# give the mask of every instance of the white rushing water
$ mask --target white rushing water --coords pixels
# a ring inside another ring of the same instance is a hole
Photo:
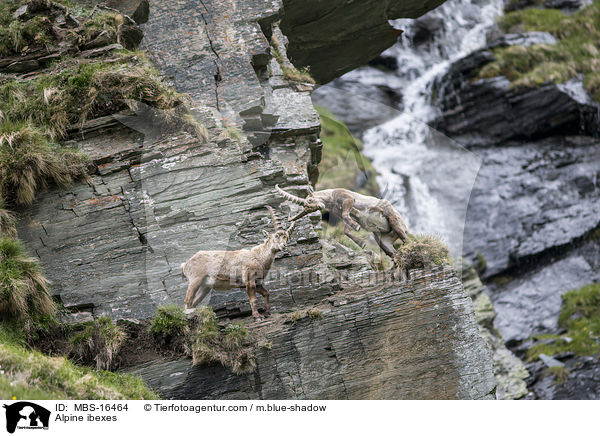
[[[480,165],[479,158],[427,125],[438,113],[431,101],[432,86],[435,79],[444,74],[452,62],[485,45],[487,32],[502,13],[503,0],[448,0],[445,4],[430,13],[428,18],[440,19],[433,40],[416,48],[411,44],[414,20],[395,20],[393,26],[406,30],[402,41],[386,51],[385,55],[393,56],[398,60],[399,69],[394,75],[369,68],[356,70],[343,77],[366,84],[386,84],[402,93],[404,111],[390,121],[366,131],[363,137],[366,155],[371,158],[379,173],[378,181],[384,195],[402,212],[412,233],[437,233],[448,243],[454,256],[462,254],[462,238],[467,205],[472,187]]]

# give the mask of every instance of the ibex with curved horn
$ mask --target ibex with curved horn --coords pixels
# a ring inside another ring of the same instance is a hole
[[[395,251],[393,244],[398,238],[405,242],[408,238],[408,229],[401,216],[393,207],[389,201],[356,193],[343,188],[321,190],[313,192],[306,198],[300,198],[285,191],[276,185],[277,191],[286,199],[304,207],[300,213],[289,220],[295,221],[308,214],[317,211],[327,211],[344,222],[344,233],[362,248],[366,243],[351,231],[359,231],[361,227],[365,230],[373,232],[376,242],[389,257],[394,257]]]
[[[181,264],[182,274],[189,282],[185,300],[186,309],[194,308],[203,300],[211,289],[222,291],[245,286],[254,319],[261,320],[257,307],[256,291],[264,297],[264,307],[266,315],[270,314],[269,292],[263,287],[263,280],[271,267],[276,254],[284,248],[288,241],[293,230],[295,223],[290,226],[287,231],[282,228],[273,209],[267,205],[275,232],[270,234],[266,233],[267,238],[263,243],[252,248],[233,251],[199,251],[186,262]]]

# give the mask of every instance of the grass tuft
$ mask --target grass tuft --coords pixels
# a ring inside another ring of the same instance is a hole
[[[254,344],[249,341],[247,329],[240,323],[227,325],[221,333],[219,329],[216,316],[208,306],[203,306],[196,310],[197,327],[192,337],[192,356],[194,365],[210,364],[219,363],[229,368],[236,374],[242,374],[254,371],[256,364],[254,350]]]
[[[553,377],[554,381],[553,385],[563,384],[567,381],[569,373],[568,369],[562,366],[553,366],[555,367],[550,367],[545,370],[544,373],[545,376]]]
[[[0,243],[0,319],[14,319],[24,321],[31,321],[44,316],[53,316],[56,311],[56,306],[49,293],[49,283],[42,274],[38,262],[27,255],[20,241],[9,238],[1,238]]]
[[[150,327],[150,331],[153,335],[161,337],[170,337],[184,334],[187,328],[187,321],[183,309],[178,305],[168,305],[159,308],[153,319]]]
[[[96,320],[84,323],[74,327],[75,331],[69,339],[69,343],[71,347],[71,354],[80,362],[86,364],[95,363],[96,369],[101,370],[110,370],[113,365],[113,361],[125,339],[125,333],[113,323],[111,319],[107,317],[101,317]]]
[[[38,190],[47,186],[49,180],[59,186],[68,186],[73,180],[82,176],[86,173],[87,161],[86,157],[77,151],[59,146],[49,141],[46,136],[37,129],[23,123],[15,123],[5,122],[0,124],[0,191],[11,200],[21,205],[28,205],[32,203]]]
[[[506,32],[520,32],[543,31],[553,34],[558,40],[557,45],[534,45],[529,47],[515,46],[494,49],[495,60],[482,68],[479,74],[480,78],[486,78],[504,75],[511,81],[514,88],[535,87],[547,82],[562,83],[580,75],[584,74],[584,85],[589,93],[596,101],[600,101],[600,0],[595,0],[592,4],[569,16],[556,9],[539,9],[531,8],[508,13],[498,21],[500,26]]]
[[[450,253],[448,248],[438,237],[431,235],[410,235],[409,239],[406,243],[399,246],[396,253],[394,260],[397,266],[402,270],[407,271],[413,269],[423,269],[450,263]]]

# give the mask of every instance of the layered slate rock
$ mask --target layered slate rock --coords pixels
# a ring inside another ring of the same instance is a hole
[[[280,3],[239,0],[151,1],[143,47],[178,91],[188,94],[194,115],[207,132],[204,139],[182,132],[161,136],[142,105],[138,113],[92,120],[71,140],[91,157],[95,170],[88,181],[63,190],[51,189],[39,197],[31,208],[20,211],[19,235],[39,258],[53,285],[53,292],[80,319],[105,315],[115,319],[148,319],[160,305],[183,303],[186,284],[181,279],[179,265],[200,249],[245,249],[263,241],[262,231],[272,228],[265,205],[273,205],[283,219],[298,207],[284,202],[274,189],[276,183],[303,197],[318,176],[317,165],[321,157],[318,116],[310,101],[310,86],[289,81],[272,55],[270,36],[284,12]],[[453,271],[415,272],[411,282],[399,285],[364,283],[358,279],[372,272],[366,263],[349,254],[334,265],[326,263],[319,238],[320,218],[317,213],[299,222],[288,247],[278,255],[264,286],[271,291],[274,318],[260,325],[247,318],[251,311],[243,289],[212,293],[204,303],[213,307],[220,318],[240,318],[274,344],[272,350],[260,350],[256,372],[239,377],[222,367],[191,367],[190,360],[147,362],[138,372],[166,397],[181,398],[488,398],[495,387],[489,355],[477,329],[470,302]],[[288,324],[288,312],[311,307],[321,307],[323,318]],[[323,383],[324,370],[330,379]]]
[[[291,61],[298,67],[309,67],[312,75],[320,83],[325,83],[372,60],[396,42],[401,33],[389,24],[389,20],[401,18],[416,18],[442,4],[444,0],[405,0],[393,1],[367,0],[350,2],[338,0],[324,2],[319,0],[283,0],[284,12],[280,26],[289,39],[288,53]]]
[[[456,291],[463,287],[453,271],[440,269],[433,271],[413,271],[413,279],[404,283],[375,288],[365,287],[359,290],[348,288],[312,308],[321,310],[321,316],[314,319],[307,317],[292,323],[288,317],[279,315],[251,329],[250,334],[267,336],[273,347],[257,350],[257,371],[246,375],[234,375],[222,366],[193,367],[188,359],[146,364],[134,369],[134,373],[140,375],[165,398],[224,399],[476,399],[493,398],[495,383],[492,377],[488,349],[478,335],[470,300],[464,293]],[[177,375],[164,378],[165,372]]]
[[[494,59],[494,55],[486,49],[477,51],[454,63],[449,70],[437,83],[437,99],[443,114],[432,124],[437,128],[465,146],[471,147],[494,144],[500,144],[508,140],[533,140],[555,135],[597,135],[600,130],[599,105],[591,100],[587,94],[580,79],[573,79],[563,84],[545,83],[538,87],[528,88],[513,88],[509,80],[503,76],[486,79],[478,79],[477,75],[481,67]],[[528,35],[506,35],[495,42],[496,46],[537,44],[546,37],[540,36],[538,31]]]
[[[599,206],[600,194],[600,104],[592,99],[585,90],[580,77],[560,84],[546,82],[537,87],[516,88],[503,76],[479,80],[478,73],[482,66],[495,59],[489,48],[511,45],[552,44],[555,39],[539,31],[527,34],[512,34],[500,36],[485,49],[476,51],[455,62],[437,84],[437,96],[442,112],[434,125],[479,155],[483,161],[471,196],[465,229],[465,254],[472,259],[484,259],[487,288],[498,314],[494,323],[508,344],[514,345],[534,334],[556,332],[562,293],[599,280],[600,248],[597,235],[600,224]]]

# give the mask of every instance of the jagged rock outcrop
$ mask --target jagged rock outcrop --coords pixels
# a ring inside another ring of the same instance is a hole
[[[529,374],[523,362],[504,345],[504,340],[494,325],[496,314],[495,308],[478,275],[474,268],[463,260],[462,271],[462,279],[465,290],[473,301],[475,317],[479,326],[480,333],[491,350],[493,362],[493,369],[497,385],[496,395],[498,399],[518,399],[524,397],[528,392],[526,380],[528,379]]]
[[[303,196],[316,179],[321,150],[318,116],[310,100],[311,85],[289,80],[271,51],[270,36],[287,10],[277,1],[259,3],[243,0],[208,0],[151,1],[142,46],[178,91],[189,94],[193,113],[206,129],[205,141],[186,132],[157,137],[142,108],[136,116],[119,116],[93,120],[71,141],[89,155],[96,168],[88,183],[79,183],[68,189],[51,189],[20,213],[19,235],[40,259],[58,297],[78,318],[106,315],[116,319],[146,319],[161,305],[183,302],[186,285],[181,281],[179,265],[199,249],[236,249],[262,242],[261,230],[270,228],[266,204],[276,206],[282,216],[291,212],[274,190],[275,183]],[[277,258],[264,286],[271,291],[274,319],[251,327],[258,333],[267,335],[274,348],[260,351],[257,371],[248,376],[236,376],[224,367],[192,367],[189,360],[147,362],[139,373],[169,398],[489,398],[495,386],[488,352],[477,330],[470,301],[453,271],[417,272],[409,283],[356,286],[367,272],[364,265],[348,277],[353,286],[345,285],[335,267],[325,262],[319,237],[318,216],[300,222],[290,245]],[[246,317],[251,311],[243,289],[211,294],[208,302],[220,317]],[[286,312],[313,306],[322,307],[323,319],[285,324]],[[352,269],[352,260],[341,269]],[[324,372],[332,376],[324,383]]]
[[[554,135],[597,135],[600,130],[599,105],[591,100],[587,94],[580,79],[573,79],[563,84],[546,83],[541,86],[533,88],[513,89],[509,80],[503,76],[486,79],[476,79],[480,68],[494,59],[494,55],[485,49],[473,53],[453,64],[446,75],[438,80],[437,95],[442,114],[434,123],[435,127],[447,134],[465,146],[478,146],[496,144],[512,139],[537,139]],[[542,41],[548,41],[537,32],[526,37],[522,35],[506,35],[496,41],[495,46],[538,44]]]
[[[558,319],[563,293],[600,280],[599,204],[600,196],[600,105],[586,93],[580,77],[561,84],[547,83],[532,88],[514,88],[505,76],[477,79],[480,68],[495,58],[490,48],[510,45],[553,44],[555,38],[540,32],[525,34],[499,36],[485,49],[476,51],[454,63],[437,84],[437,96],[442,112],[434,125],[482,157],[482,164],[471,196],[465,229],[465,253],[469,258],[482,260],[487,289],[497,313],[494,324],[510,348],[524,358],[527,338],[539,333],[555,333],[559,330]],[[527,381],[531,398],[592,398],[590,392],[597,388],[596,369],[591,359],[560,356],[568,365],[569,377],[564,384],[546,373],[546,366],[539,361],[526,365],[532,376]]]
[[[338,0],[325,2],[318,0],[283,0],[284,12],[281,22],[281,27],[289,40],[288,53],[291,61],[298,67],[309,67],[311,73],[318,83],[325,83],[347,72],[367,63],[396,42],[401,33],[390,25],[388,21],[400,18],[416,18],[440,5],[444,0],[407,0],[385,1],[373,0],[349,2]]]
[[[385,288],[364,286],[359,289],[354,285],[314,306],[322,314],[313,320],[309,316],[293,323],[287,315],[276,315],[266,322],[251,328],[251,334],[268,338],[271,346],[257,350],[257,370],[251,374],[235,376],[221,366],[193,367],[188,359],[140,365],[132,371],[141,376],[165,398],[230,399],[451,399],[459,398],[482,399],[494,398],[495,383],[492,377],[487,347],[478,336],[470,300],[464,293],[456,291],[462,287],[453,270],[438,269],[430,272],[413,270],[413,279],[401,284],[389,285]],[[165,373],[175,374],[175,377],[164,377]]]

